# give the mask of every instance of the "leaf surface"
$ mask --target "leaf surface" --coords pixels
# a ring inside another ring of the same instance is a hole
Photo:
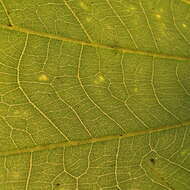
[[[190,0],[56,0],[0,0],[0,189],[5,190],[190,190],[190,185],[190,57]]]

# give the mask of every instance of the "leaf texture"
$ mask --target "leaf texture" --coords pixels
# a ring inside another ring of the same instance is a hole
[[[38,0],[0,0],[0,190],[190,190],[190,54],[190,0]]]

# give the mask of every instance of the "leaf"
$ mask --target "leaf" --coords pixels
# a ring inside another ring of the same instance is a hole
[[[0,190],[7,190],[173,190],[190,190],[190,185],[190,58],[190,9],[189,0],[60,0],[0,0],[0,135]]]

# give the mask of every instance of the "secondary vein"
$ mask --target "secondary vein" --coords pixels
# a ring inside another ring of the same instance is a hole
[[[130,49],[126,48],[119,47],[115,47],[98,43],[92,42],[87,42],[75,39],[58,36],[53,34],[49,34],[44,32],[40,32],[29,29],[16,26],[9,26],[1,24],[0,23],[0,28],[3,29],[13,31],[15,31],[27,34],[34,35],[42,37],[47,38],[58,40],[68,42],[85,46],[93,47],[98,48],[114,50],[119,51],[122,53],[125,53],[138,55],[149,56],[157,58],[170,59],[175,60],[186,61],[190,60],[190,57],[184,57],[172,55],[157,53],[150,52],[146,51]]]
[[[53,149],[66,147],[83,145],[88,144],[96,143],[101,142],[112,141],[110,140],[125,139],[131,137],[133,137],[143,135],[160,132],[169,130],[174,129],[185,127],[190,127],[190,121],[188,121],[186,122],[174,125],[168,126],[164,126],[159,128],[153,129],[144,130],[135,132],[132,132],[122,135],[105,136],[103,137],[93,138],[77,141],[72,141],[59,143],[46,145],[42,145],[33,147],[25,148],[17,150],[13,150],[2,152],[0,152],[0,156],[19,155],[19,154],[36,152],[46,150],[51,150]]]

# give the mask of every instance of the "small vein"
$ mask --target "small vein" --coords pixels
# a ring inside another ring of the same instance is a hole
[[[54,186],[55,188],[54,184],[57,179],[62,175],[64,175],[65,170],[64,172],[64,170],[62,171],[55,176],[51,182],[51,190],[54,190]]]
[[[177,25],[175,17],[173,13],[174,13],[173,5],[172,2],[174,1],[170,1],[171,12],[172,16],[173,23],[176,29],[179,34],[189,46],[190,44],[190,42],[179,28]]]
[[[120,62],[122,74],[122,80],[124,87],[125,90],[128,96],[129,96],[129,91],[126,84],[126,78],[124,68],[124,63],[123,65],[124,60],[123,62],[124,58],[124,54],[122,54]]]
[[[48,121],[62,136],[68,141],[69,141],[68,137],[64,134],[63,133],[46,115],[46,114],[43,113],[31,100],[27,95],[23,88],[22,87],[20,80],[20,67],[22,59],[24,55],[24,53],[26,49],[28,41],[29,35],[28,33],[27,33],[25,41],[24,47],[22,51],[21,55],[19,59],[17,70],[17,82],[19,86],[19,88],[23,94],[24,96],[33,107]]]
[[[155,46],[157,51],[159,51],[159,48],[157,43],[152,29],[148,18],[144,8],[142,2],[139,0],[140,6],[142,10],[146,20],[147,24],[152,36]]]
[[[74,17],[78,22],[80,25],[82,29],[86,35],[89,41],[92,42],[93,41],[91,37],[88,33],[81,21],[80,21],[78,17],[68,3],[67,0],[64,0],[64,2],[66,6],[70,11]]]
[[[102,113],[115,124],[116,124],[117,127],[121,129],[124,133],[126,133],[125,129],[122,129],[124,128],[106,113],[102,110],[100,106],[95,103],[94,101],[88,94],[82,83],[80,75],[80,72],[81,62],[83,50],[83,46],[82,44],[80,53],[79,58],[78,71],[77,76],[79,83],[83,91],[92,104],[96,106],[101,113]]]
[[[90,168],[90,157],[92,153],[93,145],[91,142],[90,147],[87,159],[87,168],[85,170],[78,178],[80,178],[86,174],[87,174],[87,173]]]
[[[84,123],[75,109],[69,104],[65,101],[63,99],[59,94],[55,88],[51,85],[51,86],[59,99],[62,103],[66,104],[68,108],[70,108],[77,118],[87,133],[91,138],[92,136],[92,135],[89,130],[85,125]]]
[[[119,190],[121,190],[120,185],[119,187],[118,173],[117,175],[118,163],[119,152],[120,150],[121,140],[119,137],[118,142],[117,149],[115,161],[115,172],[114,170],[115,174],[116,185]]]
[[[48,61],[49,52],[50,48],[51,39],[49,39],[47,47],[46,55],[45,60],[43,64],[42,71],[46,70],[45,69],[45,67]]]
[[[186,190],[187,189],[189,188],[189,184],[186,184],[181,181],[181,179],[177,180],[179,179],[176,179],[176,177],[173,177],[173,180],[177,182],[179,185],[181,183],[184,187],[185,185]],[[190,2],[189,3],[190,5]]]
[[[137,50],[138,46],[135,40],[132,35],[127,26],[122,19],[115,9],[113,7],[109,0],[106,0],[109,6],[112,10],[113,12],[119,20],[129,35],[134,44],[134,45]]]
[[[14,130],[12,126],[9,124],[5,118],[0,117],[6,124],[11,130],[10,133],[10,138],[15,147],[18,149],[18,147],[13,137],[13,130]]]
[[[164,184],[160,183],[160,182],[155,180],[154,178],[149,175],[146,169],[143,165],[143,161],[150,153],[150,151],[146,153],[142,158],[140,162],[140,166],[144,172],[147,178],[151,180],[152,182],[153,183],[161,186],[162,187],[163,187],[169,190],[173,190],[172,189]]]
[[[133,116],[146,128],[149,129],[149,126],[139,117],[137,115],[130,107],[127,103],[128,99],[129,100],[128,98],[125,102],[125,105],[126,107]]]
[[[10,16],[5,4],[4,4],[3,0],[0,0],[0,2],[5,12],[9,22],[12,27],[14,24],[11,17]]]
[[[3,164],[5,171],[6,175],[5,173],[5,177],[4,180],[5,178],[5,183],[7,183],[7,179],[9,170],[7,166],[7,158],[5,156]]]
[[[167,158],[166,158],[161,155],[157,153],[158,155],[158,156],[167,161],[171,164],[175,166],[177,166],[182,169],[188,172],[190,172],[190,170],[177,163],[172,161]]]
[[[151,84],[153,91],[154,96],[157,102],[160,106],[162,109],[163,109],[173,117],[180,123],[181,123],[181,120],[176,116],[175,115],[174,113],[173,113],[169,110],[168,109],[159,99],[158,95],[157,94],[154,82],[155,68],[155,60],[153,59],[155,59],[153,56],[152,65],[152,73],[151,80]]]
[[[182,139],[181,144],[179,149],[176,149],[178,150],[173,153],[172,154],[168,159],[171,160],[173,156],[180,152],[181,150],[182,149],[183,149],[185,141],[186,137],[187,138],[186,134],[187,136],[187,130],[189,129],[186,128]],[[184,157],[184,159],[185,159],[185,158]]]
[[[180,79],[178,72],[179,66],[179,64],[177,64],[176,69],[176,74],[177,80],[179,84],[182,88],[184,91],[186,95],[190,96],[190,92],[188,92],[188,91],[185,87]]]
[[[48,28],[45,23],[44,23],[42,19],[39,15],[38,12],[38,8],[36,11],[36,15],[39,21],[42,25],[44,28],[46,32],[48,32]]]
[[[26,186],[25,190],[28,190],[29,186],[30,178],[31,178],[32,164],[32,158],[33,160],[32,154],[33,154],[31,151],[30,156],[29,165],[29,169],[27,178],[26,182]]]

